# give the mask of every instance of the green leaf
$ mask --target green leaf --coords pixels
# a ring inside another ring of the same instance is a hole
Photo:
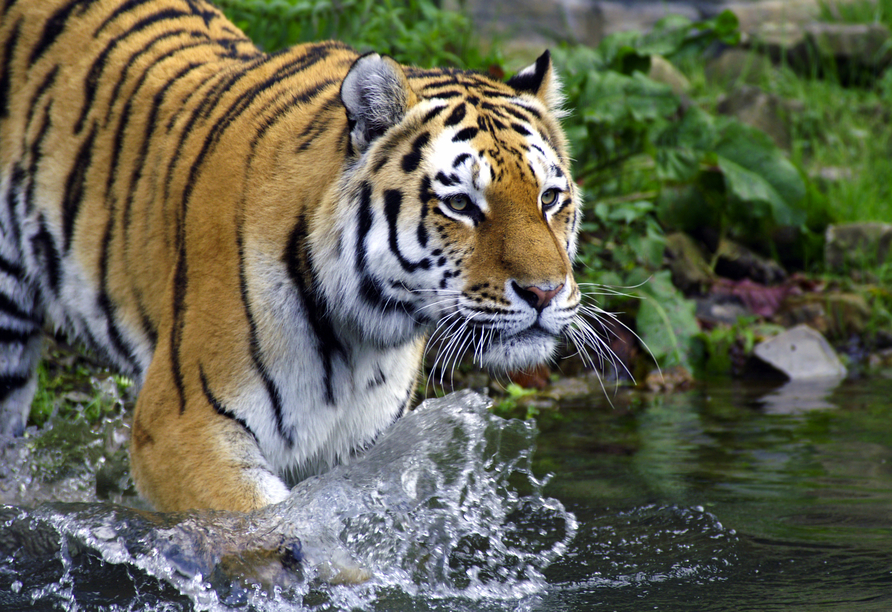
[[[636,291],[642,299],[636,319],[637,332],[655,360],[663,367],[682,365],[689,367],[688,357],[693,339],[700,331],[695,316],[695,304],[686,298],[672,285],[670,273],[664,270],[655,274]]]
[[[729,195],[740,203],[763,203],[768,205],[774,221],[781,225],[799,225],[805,221],[805,213],[797,207],[804,198],[806,191],[801,175],[778,147],[762,132],[733,121],[727,125],[722,138],[715,148],[718,158],[718,164],[724,174]]]

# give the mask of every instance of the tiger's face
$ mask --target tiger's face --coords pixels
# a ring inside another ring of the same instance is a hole
[[[505,85],[471,73],[451,73],[442,78],[405,79],[398,65],[378,58],[391,73],[370,80],[377,83],[391,78],[403,92],[405,109],[387,110],[385,102],[395,96],[360,90],[355,99],[345,90],[351,85],[349,75],[341,92],[350,115],[352,103],[365,96],[379,116],[362,117],[360,110],[351,115],[355,147],[360,150],[358,163],[345,190],[353,205],[341,232],[356,249],[357,319],[367,322],[362,333],[381,344],[397,343],[422,330],[430,333],[453,358],[470,351],[477,362],[492,370],[517,370],[545,361],[578,312],[580,293],[571,273],[580,214],[577,189],[570,176],[565,140],[549,103],[557,95],[540,91],[555,82],[547,57]],[[388,113],[400,116],[380,134]],[[376,315],[363,314],[363,305],[377,307]],[[349,295],[340,295],[339,303],[351,302]],[[521,87],[526,77],[535,87]]]

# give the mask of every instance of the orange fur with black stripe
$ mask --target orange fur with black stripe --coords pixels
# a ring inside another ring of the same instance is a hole
[[[33,393],[42,326],[48,322],[78,339],[141,385],[133,422],[132,467],[138,489],[160,509],[214,508],[248,510],[283,500],[290,484],[372,443],[410,404],[427,335],[441,336],[447,358],[469,350],[486,367],[519,369],[545,360],[576,318],[580,295],[571,272],[580,208],[558,119],[559,85],[547,54],[505,84],[470,72],[409,68],[375,54],[361,56],[338,42],[302,45],[273,55],[261,53],[215,8],[201,0],[6,0],[0,20],[0,422],[7,433],[22,430]]]

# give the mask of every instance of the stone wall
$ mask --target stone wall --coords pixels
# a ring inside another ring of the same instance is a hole
[[[746,33],[757,29],[762,23],[798,24],[813,21],[819,14],[821,0],[560,0],[443,0],[446,7],[457,8],[461,5],[470,13],[475,24],[485,36],[494,34],[502,39],[506,48],[527,47],[543,47],[563,39],[595,46],[605,35],[624,30],[647,30],[657,21],[670,13],[683,15],[693,20],[709,18],[726,9],[732,9],[741,21],[741,31]],[[839,3],[852,0],[835,0]]]

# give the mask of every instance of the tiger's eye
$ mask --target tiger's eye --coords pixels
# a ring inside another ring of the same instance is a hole
[[[464,194],[459,194],[450,197],[447,202],[450,208],[458,212],[461,212],[466,210],[470,204],[470,201],[468,196]]]
[[[557,198],[557,190],[553,189],[549,189],[542,193],[541,198],[541,202],[544,207],[548,207],[552,205],[556,202]]]

